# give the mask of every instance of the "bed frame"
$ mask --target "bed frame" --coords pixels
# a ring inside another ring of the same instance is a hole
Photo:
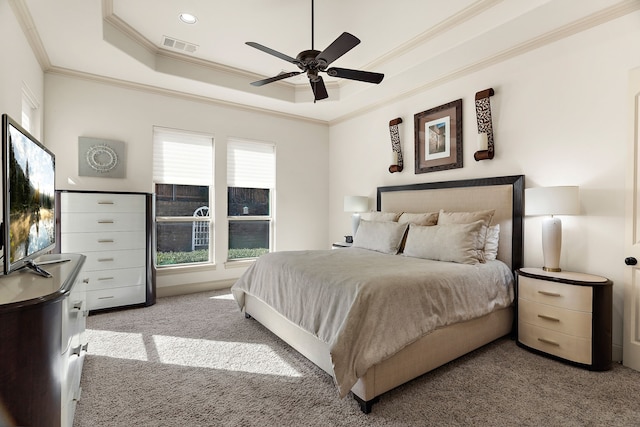
[[[471,211],[489,209],[496,209],[492,224],[500,223],[500,234],[498,258],[515,270],[522,267],[523,249],[524,175],[432,183],[382,187],[377,188],[377,210],[391,212],[437,212],[440,208],[451,211]],[[514,308],[508,307],[476,319],[438,329],[423,337],[389,358],[372,367],[358,381],[351,390],[363,412],[369,413],[381,394],[510,333],[514,326]],[[328,345],[282,316],[269,306],[251,295],[245,294],[245,316],[252,317],[326,372],[332,375],[333,371]]]

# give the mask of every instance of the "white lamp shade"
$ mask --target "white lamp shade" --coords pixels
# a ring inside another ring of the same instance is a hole
[[[344,212],[366,212],[368,209],[369,199],[365,196],[344,196]]]
[[[525,215],[577,215],[580,213],[579,186],[558,186],[556,187],[544,187],[530,188],[525,190]]]

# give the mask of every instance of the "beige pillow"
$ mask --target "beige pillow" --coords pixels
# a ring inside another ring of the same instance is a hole
[[[403,212],[400,216],[398,220],[399,223],[407,223],[419,225],[426,226],[436,225],[438,220],[438,212],[428,213],[409,213]]]
[[[488,261],[497,259],[499,239],[500,225],[496,224],[488,227],[485,244],[484,251],[484,259]]]
[[[448,212],[441,209],[438,218],[438,225],[451,224],[463,224],[472,223],[478,221],[482,221],[484,227],[478,235],[478,240],[476,246],[478,253],[478,258],[482,263],[484,260],[484,250],[486,239],[487,230],[491,223],[495,210],[487,210],[468,212]]]
[[[397,221],[401,214],[401,213],[388,212],[370,211],[371,212],[366,212],[359,214],[361,215],[361,219],[371,221]]]
[[[361,220],[355,236],[352,246],[390,254],[397,254],[403,237],[407,228],[407,224],[400,224],[396,222],[388,221],[375,221]]]
[[[478,221],[468,224],[450,224],[430,226],[420,226],[410,223],[404,250],[404,256],[442,261],[446,261],[467,264],[476,264],[480,261],[476,247],[478,236],[483,226],[483,221]]]

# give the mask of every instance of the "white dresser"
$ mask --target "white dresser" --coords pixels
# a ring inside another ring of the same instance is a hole
[[[72,192],[60,192],[60,249],[62,253],[83,253],[86,257],[83,271],[89,280],[87,287],[87,304],[89,310],[95,310],[134,305],[152,305],[155,301],[155,286],[151,272],[150,223],[150,195],[142,193]]]

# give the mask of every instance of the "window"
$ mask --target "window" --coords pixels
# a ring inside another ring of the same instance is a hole
[[[227,162],[228,228],[229,235],[228,260],[254,258],[270,251],[273,246],[273,203],[275,187],[275,146],[271,144],[233,139],[229,141]]]
[[[209,136],[177,131],[161,128],[154,128],[153,161],[153,175],[155,186],[156,249],[155,258],[157,266],[187,265],[197,263],[212,263],[212,221],[210,203],[212,198],[213,157],[213,139]]]
[[[37,138],[39,137],[39,129],[37,129],[37,116],[39,105],[35,97],[29,88],[23,82],[22,93],[21,124],[23,128],[33,135]]]

